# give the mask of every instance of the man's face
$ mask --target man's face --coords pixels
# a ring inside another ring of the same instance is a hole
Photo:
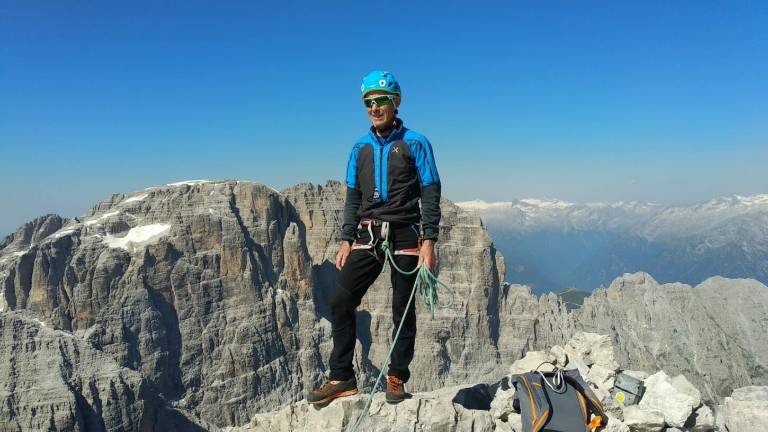
[[[400,98],[395,95],[393,103],[385,105],[374,104],[370,107],[366,107],[367,114],[373,126],[377,129],[387,129],[394,121],[396,117],[395,111],[400,102]],[[388,94],[388,93],[376,90],[369,93],[365,96],[366,99]]]

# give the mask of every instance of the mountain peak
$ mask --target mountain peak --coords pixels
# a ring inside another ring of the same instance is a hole
[[[520,199],[519,202],[526,205],[543,208],[552,209],[563,209],[568,208],[574,206],[574,204],[556,199],[544,199],[527,198],[523,199]]]

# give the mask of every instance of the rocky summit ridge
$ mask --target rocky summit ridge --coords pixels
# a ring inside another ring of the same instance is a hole
[[[249,425],[257,415],[296,405],[308,390],[324,380],[331,339],[327,298],[334,285],[334,261],[343,195],[342,184],[332,181],[323,186],[305,183],[280,191],[256,183],[236,181],[187,181],[109,197],[73,220],[50,214],[26,224],[0,243],[0,388],[7,403],[0,408],[0,430],[32,430],[45,423],[55,430],[89,430],[87,424],[98,430],[188,430],[192,426],[211,430]],[[689,377],[706,400],[720,401],[738,387],[766,384],[765,335],[758,330],[768,322],[768,288],[758,282],[713,278],[696,287],[679,284],[658,284],[648,274],[627,274],[586,300],[583,309],[570,312],[556,295],[533,296],[529,287],[504,283],[505,263],[478,216],[443,200],[438,276],[456,290],[453,308],[438,310],[432,321],[418,303],[419,329],[410,391],[439,393],[469,383],[496,383],[509,372],[510,364],[533,351],[564,344],[582,329],[610,336],[620,367],[648,370],[662,369]],[[359,341],[356,357],[359,384],[369,387],[383,365],[392,328],[387,270],[369,291],[357,313]]]
[[[386,404],[382,393],[375,394],[369,412],[364,415],[367,394],[339,399],[319,410],[304,401],[287,406],[278,411],[256,415],[248,425],[226,428],[225,432],[271,432],[332,430],[353,431],[360,414],[364,416],[357,430],[410,432],[414,431],[523,432],[523,418],[513,402],[517,388],[510,385],[513,375],[533,370],[551,371],[553,367],[565,369],[577,369],[604,406],[608,417],[605,427],[599,430],[606,432],[653,432],[670,431],[707,432],[716,431],[742,432],[768,430],[768,387],[746,387],[738,390],[721,405],[708,404],[684,375],[669,376],[664,372],[626,371],[620,369],[610,339],[607,335],[579,332],[563,346],[555,346],[543,351],[531,351],[511,365],[508,375],[497,383],[453,386],[430,392],[419,393],[397,405]],[[618,372],[637,378],[645,386],[645,393],[637,404],[624,404],[611,397]],[[542,362],[550,363],[541,368]]]

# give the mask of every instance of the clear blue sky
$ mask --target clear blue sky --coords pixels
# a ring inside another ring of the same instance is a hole
[[[361,77],[372,68],[388,68],[399,78],[405,95],[401,113],[406,125],[428,136],[433,144],[445,195],[452,200],[554,197],[573,201],[642,200],[664,203],[692,202],[722,195],[768,192],[768,9],[765,1],[585,2],[429,2],[218,2],[0,1],[0,235],[7,234],[29,219],[50,212],[74,217],[112,193],[127,192],[179,180],[236,178],[266,183],[278,189],[303,181],[319,183],[342,178],[349,150],[368,125],[358,94]]]

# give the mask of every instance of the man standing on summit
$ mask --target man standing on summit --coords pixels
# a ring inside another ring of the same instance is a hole
[[[435,243],[438,237],[441,185],[431,146],[426,137],[407,128],[397,116],[402,96],[399,84],[390,72],[375,70],[365,76],[361,87],[362,99],[372,126],[367,134],[360,138],[353,147],[347,164],[346,179],[347,188],[340,247],[336,256],[337,282],[331,300],[333,349],[329,361],[330,372],[328,381],[308,394],[308,402],[323,405],[338,397],[354,395],[358,392],[352,363],[356,338],[355,312],[367,290],[382,271],[385,259],[379,245],[386,237],[393,246],[395,264],[404,271],[410,271],[418,265],[425,265],[431,272],[436,264]],[[415,301],[407,312],[403,328],[395,344],[387,374],[386,401],[396,403],[408,397],[402,385],[410,379],[409,365],[413,358],[416,329]],[[401,320],[417,274],[406,276],[391,268],[393,328],[393,338]]]

